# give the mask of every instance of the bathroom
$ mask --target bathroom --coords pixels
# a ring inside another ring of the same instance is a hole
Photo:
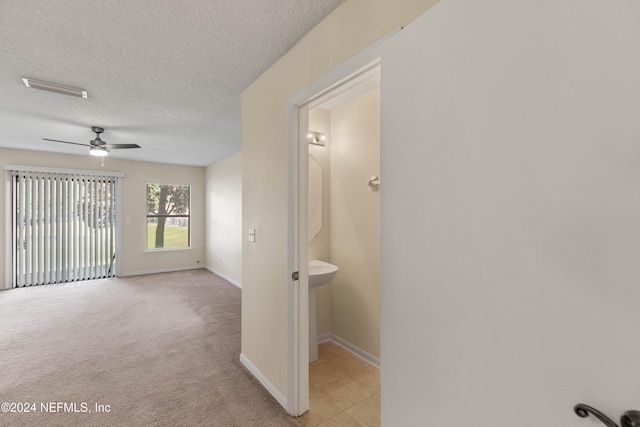
[[[314,409],[322,404],[313,404],[320,399],[319,393],[326,390],[329,400],[354,418],[358,416],[347,412],[354,409],[359,391],[364,402],[370,395],[379,400],[380,329],[380,96],[379,75],[309,110],[309,129],[319,144],[309,142],[309,239],[308,252],[310,260],[321,260],[339,267],[336,276],[326,284],[315,288],[317,335],[319,357],[316,361],[312,330],[310,333],[310,414],[320,415]],[[371,374],[359,384],[368,391],[353,390],[346,379],[358,369],[363,369]],[[338,360],[343,366],[330,368],[326,357],[342,352]],[[351,401],[338,401],[349,393]],[[341,379],[344,391],[340,393]],[[310,317],[310,328],[314,321]]]

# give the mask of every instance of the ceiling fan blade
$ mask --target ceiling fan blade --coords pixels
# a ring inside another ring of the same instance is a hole
[[[142,148],[137,144],[105,144],[104,146],[108,149],[123,149],[138,148]]]
[[[58,140],[43,138],[41,139],[48,141],[64,143],[78,145],[85,146],[89,146],[91,145],[87,144],[73,142]]]

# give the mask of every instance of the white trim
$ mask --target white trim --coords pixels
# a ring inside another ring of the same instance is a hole
[[[145,249],[144,252],[147,253],[167,252],[178,251],[183,251],[194,250],[194,247],[190,246],[189,247],[185,247],[167,248],[157,248]]]
[[[381,360],[362,349],[337,336],[331,333],[326,333],[318,336],[318,343],[331,342],[341,347],[379,369],[381,368]]]
[[[308,108],[311,109],[320,106],[329,100],[341,95],[350,90],[356,87],[364,81],[366,81],[375,76],[381,74],[378,68],[380,61],[380,56],[372,58],[371,62],[363,66],[361,69],[357,70],[351,75],[346,78],[337,85],[313,98],[308,104]]]
[[[5,171],[5,198],[4,202],[5,206],[5,270],[5,283],[0,288],[11,289],[12,283],[13,261],[12,232],[11,225],[13,214],[12,216],[11,207],[12,203],[9,199],[11,196],[11,175],[9,171]]]
[[[301,415],[309,409],[308,359],[308,318],[309,314],[308,299],[308,271],[307,259],[308,243],[307,238],[306,209],[307,185],[300,185],[301,176],[308,176],[308,146],[305,137],[308,114],[302,114],[312,105],[317,105],[331,97],[345,85],[343,89],[347,89],[373,69],[379,67],[383,43],[402,29],[398,29],[384,38],[291,97],[288,102],[288,226],[287,279],[287,384],[288,414],[295,416]],[[298,270],[300,280],[292,281],[291,273]]]
[[[222,273],[211,267],[207,266],[205,268],[210,272],[218,276],[227,281],[233,285],[241,289],[242,289],[242,284],[239,282],[233,279]]]
[[[119,277],[125,277],[142,275],[162,273],[165,273],[181,271],[201,269],[206,268],[201,265],[196,265],[194,266],[177,267],[171,268],[159,269],[140,271],[129,272],[118,274]]]
[[[115,272],[116,278],[122,274],[123,242],[122,236],[124,223],[123,218],[122,200],[123,198],[123,177],[118,177],[116,180],[116,234]]]
[[[267,390],[278,402],[282,406],[287,409],[287,399],[272,385],[267,379],[249,360],[242,352],[240,356],[240,361],[252,374]]]
[[[309,409],[308,370],[309,353],[308,346],[308,304],[309,300],[308,279],[308,264],[300,261],[307,258],[307,245],[299,245],[300,241],[307,241],[307,228],[306,221],[299,221],[307,216],[306,192],[300,188],[301,176],[308,176],[308,147],[305,136],[308,125],[308,110],[304,105],[289,106],[289,121],[291,125],[289,129],[289,189],[288,206],[289,210],[288,233],[288,269],[287,316],[288,320],[287,339],[287,397],[289,404],[287,408],[288,413],[293,416],[300,416]],[[298,270],[299,280],[293,281],[290,274]]]
[[[36,172],[63,174],[71,174],[95,176],[104,176],[122,178],[124,177],[124,173],[120,172],[87,170],[81,170],[62,168],[39,167],[35,166],[13,165],[5,165],[4,168],[5,171]]]

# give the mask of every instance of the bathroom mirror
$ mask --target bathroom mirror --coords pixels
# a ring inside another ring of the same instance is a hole
[[[322,228],[322,210],[323,188],[322,182],[323,180],[323,174],[322,167],[314,156],[310,153],[309,158],[309,178],[308,201],[308,229],[309,243],[318,235]]]

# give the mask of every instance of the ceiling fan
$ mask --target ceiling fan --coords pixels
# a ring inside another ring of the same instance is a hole
[[[107,156],[107,155],[111,149],[119,149],[142,148],[137,144],[108,144],[100,138],[100,134],[104,132],[104,128],[94,126],[90,128],[96,135],[95,139],[91,140],[89,144],[79,143],[45,138],[41,138],[44,140],[64,143],[77,145],[86,146],[90,147],[90,154],[96,156]]]

